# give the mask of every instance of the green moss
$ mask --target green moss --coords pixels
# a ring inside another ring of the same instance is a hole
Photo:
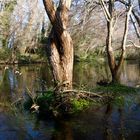
[[[91,104],[91,102],[87,100],[83,99],[78,99],[80,100],[76,99],[71,99],[72,109],[72,113],[74,113],[84,110],[90,106]]]
[[[37,104],[35,105],[39,106],[39,112],[44,113],[51,113],[51,114],[55,112],[56,113],[57,111],[57,114],[76,114],[82,111],[84,111],[90,108],[91,106],[98,107],[103,105],[103,102],[100,100],[105,98],[97,98],[90,100],[88,98],[86,99],[73,97],[70,97],[70,99],[67,104],[65,101],[65,99],[66,97],[64,96],[64,100],[62,99],[63,97],[61,94],[60,97],[60,101],[56,100],[55,96],[54,95],[54,91],[50,89],[50,90],[45,93],[40,93],[34,98],[34,102],[30,97],[24,104],[24,108],[30,110],[30,109],[33,104]],[[66,107],[69,110],[65,112]]]

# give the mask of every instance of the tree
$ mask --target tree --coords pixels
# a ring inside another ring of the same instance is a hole
[[[71,2],[71,0],[60,0],[57,9],[56,9],[53,1],[51,0],[43,0],[46,12],[49,18],[52,25],[52,28],[48,38],[48,41],[46,46],[46,50],[48,58],[52,71],[55,85],[56,89],[56,93],[58,93],[61,91],[65,90],[72,89],[73,69],[73,42],[69,33],[67,30],[69,18],[68,20],[68,13],[70,8]]]
[[[103,52],[105,44],[106,36],[105,38],[106,32],[106,26],[105,19],[101,10],[99,3],[94,0],[80,0],[76,1],[73,1],[70,13],[70,29],[71,35],[73,39],[75,51],[75,55],[79,58],[83,59],[87,59],[90,55],[96,52],[99,54]]]
[[[61,110],[63,112],[69,112],[71,109],[71,103],[70,94],[66,94],[71,92],[65,92],[72,89],[73,73],[73,42],[71,37],[68,31],[68,26],[69,18],[68,14],[70,9],[71,1],[72,0],[60,0],[57,9],[56,8],[54,4],[53,0],[43,0],[43,3],[45,7],[46,12],[50,20],[52,27],[49,35],[48,36],[48,40],[45,48],[50,66],[52,71],[55,89],[54,92],[55,102],[53,103],[56,108]],[[64,92],[65,94],[65,96],[64,97]]]
[[[140,40],[140,30],[139,32],[140,24],[140,15],[139,17],[140,13],[139,11],[140,9],[140,1],[139,0],[137,1],[135,6],[133,6],[132,10],[132,14],[130,16],[132,22],[135,30],[138,38],[139,38],[139,42]],[[132,0],[127,1],[129,2],[122,0],[115,0],[118,1],[123,4],[124,4],[127,8],[131,2],[132,4]]]
[[[0,36],[0,40],[3,48],[7,48],[8,46],[9,41],[10,37],[10,32],[11,34],[10,29],[10,24],[11,16],[14,10],[14,8],[16,4],[16,0],[10,0],[8,1],[0,1],[0,19],[1,17],[0,24],[0,33],[1,31]]]
[[[106,47],[108,59],[109,67],[111,72],[112,78],[112,82],[115,83],[113,82],[118,82],[118,75],[120,71],[121,66],[122,66],[124,59],[126,47],[126,42],[128,31],[129,17],[131,13],[132,9],[132,7],[131,2],[127,9],[127,12],[126,17],[124,30],[123,37],[121,45],[121,54],[119,62],[117,63],[115,58],[114,51],[112,47],[112,41],[114,28],[115,22],[115,17],[114,10],[115,12],[114,6],[115,0],[109,0],[108,3],[108,9],[104,1],[102,0],[100,0],[102,8],[104,12],[107,22],[107,32],[108,30],[106,41]]]
[[[12,47],[14,47],[14,46],[19,50],[21,55],[25,55],[25,54],[27,51],[30,55],[30,52],[35,52],[36,49],[37,51],[39,44],[39,40],[41,32],[41,28],[42,24],[43,16],[44,10],[40,4],[39,6],[39,1],[37,0],[32,1],[28,0],[17,0],[17,5],[14,10],[14,13],[11,19],[11,30],[14,39],[12,39],[13,43]],[[26,11],[25,9],[26,6]]]

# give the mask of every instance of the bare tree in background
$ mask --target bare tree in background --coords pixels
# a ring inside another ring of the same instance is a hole
[[[38,42],[39,34],[41,34],[41,30],[42,22],[44,16],[42,16],[44,13],[44,8],[42,11],[41,7],[42,8],[39,4],[38,0],[35,0],[31,2],[30,0],[18,0],[17,3],[17,5],[14,10],[14,13],[11,19],[12,19],[11,26],[11,31],[15,39],[13,41],[13,45],[17,47],[23,55],[27,52],[31,53],[31,50],[35,50],[40,42]]]
[[[131,3],[127,9],[127,13],[126,15],[125,26],[123,36],[121,47],[121,54],[119,62],[117,64],[116,59],[114,53],[114,51],[112,45],[113,32],[114,32],[115,16],[114,17],[115,13],[115,9],[114,8],[115,0],[109,0],[108,4],[108,8],[107,9],[106,3],[102,0],[100,0],[102,8],[104,12],[107,22],[107,30],[108,30],[106,42],[106,48],[107,52],[108,60],[109,65],[112,77],[112,82],[115,83],[113,82],[118,82],[118,77],[119,79],[118,75],[120,71],[120,69],[123,63],[125,54],[126,46],[126,42],[128,31],[129,17],[131,13],[132,9],[132,6]]]

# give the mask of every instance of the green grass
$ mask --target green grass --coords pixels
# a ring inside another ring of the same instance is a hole
[[[107,86],[97,86],[94,90],[93,88],[94,92],[102,92],[103,98],[99,101],[102,102],[104,104],[108,104],[108,103],[113,105],[117,107],[121,107],[133,105],[132,104],[137,101],[137,99],[139,96],[140,89],[139,88],[131,87],[119,84],[110,84]]]
[[[109,103],[113,104],[120,107],[126,105],[126,104],[129,105],[133,103],[132,100],[134,101],[138,94],[137,94],[140,89],[119,84],[111,84],[107,86],[98,86],[94,89],[92,90],[96,93],[97,92],[102,92],[102,98],[95,98],[95,100],[93,99],[92,101],[87,99],[82,98],[78,98],[70,97],[70,103],[69,101],[70,108],[70,112],[67,113],[72,114],[76,114],[89,108],[92,106],[96,107],[97,106],[102,106]],[[30,99],[27,99],[29,100],[25,102],[25,108],[31,109],[30,108],[34,103],[37,104],[39,107],[39,111],[46,112],[50,112],[56,111],[61,113],[61,111],[63,112],[62,108],[56,108],[55,104],[54,103],[56,102],[53,90],[49,90],[45,93],[40,94],[42,95],[37,95],[37,96],[34,100],[34,102]],[[63,107],[64,107],[65,106],[65,102]],[[61,102],[60,103],[61,105]]]
[[[121,94],[131,94],[138,93],[136,92],[140,89],[136,88],[127,86],[120,84],[110,84],[107,86],[97,86],[94,90],[94,91],[106,93]]]

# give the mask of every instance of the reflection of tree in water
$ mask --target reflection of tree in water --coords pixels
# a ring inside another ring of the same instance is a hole
[[[24,95],[22,94],[27,92],[27,88],[35,95],[37,90],[42,91],[46,90],[46,85],[52,85],[51,77],[49,72],[50,71],[46,69],[46,66],[38,65],[30,65],[32,66],[28,66],[20,67],[16,66],[0,67],[0,97],[1,101],[4,100],[4,101],[13,102]],[[19,74],[20,72],[21,74],[21,75]]]
[[[122,84],[124,84],[130,86],[136,86],[134,85],[139,84],[140,80],[140,68],[138,62],[132,61],[133,62],[129,61],[129,64],[126,60],[123,66],[123,68],[121,74],[121,79],[120,79]]]
[[[125,131],[124,116],[124,109],[122,108],[117,108],[116,113],[114,111],[113,105],[109,103],[106,107],[105,116],[104,118],[106,123],[105,125],[104,138],[107,140],[125,140],[125,134],[124,129]],[[113,119],[113,115],[116,115],[115,121],[116,121],[118,122],[114,122]]]
[[[53,80],[52,82],[52,77],[50,73],[50,71],[46,65],[43,66],[43,64],[40,68],[38,75],[39,73],[39,79],[38,77],[39,83],[40,91],[46,91],[47,89],[47,88],[51,87],[53,83],[52,84]]]
[[[0,95],[1,101],[6,102],[14,102],[19,96],[18,91],[20,90],[19,79],[20,81],[19,74],[18,76],[15,72],[17,69],[17,67],[10,67],[12,68],[4,69],[4,67],[1,71],[1,75],[2,79],[1,77],[0,90]]]
[[[20,67],[22,74],[22,78],[23,78],[21,82],[23,87],[24,84],[24,87],[22,88],[26,89],[27,88],[34,94],[39,91],[40,94],[42,90],[43,91],[46,91],[48,87],[50,87],[52,84],[51,75],[49,69],[48,71],[48,67],[45,66],[47,65],[32,65],[28,66]]]
[[[56,130],[53,135],[51,140],[74,140],[72,127],[71,127],[70,123],[63,121],[58,121],[60,120],[56,121],[55,130],[56,128]]]
[[[4,100],[11,101],[11,97],[15,88],[17,83],[14,75],[11,69],[7,69],[9,70],[5,70],[3,73],[3,78],[0,85],[0,94],[1,94],[0,98]]]
[[[92,63],[81,63],[83,62],[75,64],[74,69],[74,83],[80,87],[83,85],[84,85],[89,88],[93,88],[93,86],[96,86],[97,81],[99,81],[105,79],[109,79],[109,71],[107,65],[103,64],[97,64],[99,65]]]

